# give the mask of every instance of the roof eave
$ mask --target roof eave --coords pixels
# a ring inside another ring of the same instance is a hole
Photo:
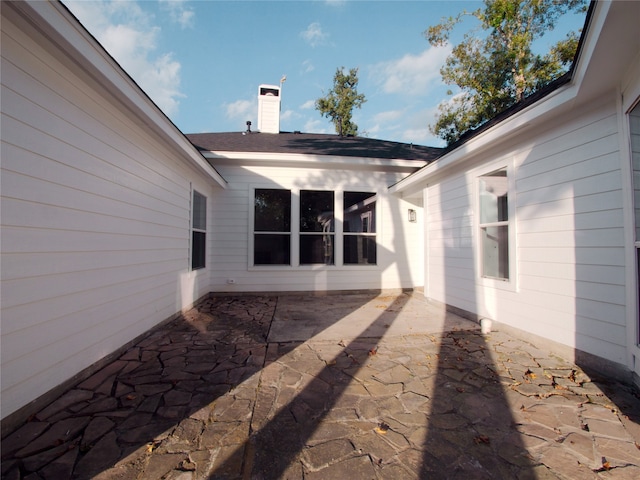
[[[202,153],[205,158],[216,165],[235,166],[267,166],[303,168],[333,169],[337,168],[355,170],[394,171],[413,173],[429,163],[421,160],[389,159],[328,155],[257,152],[215,151],[206,151]]]
[[[456,166],[461,162],[488,149],[505,142],[542,121],[541,119],[552,111],[556,111],[563,106],[570,104],[577,94],[577,89],[573,83],[568,83],[545,97],[540,101],[516,113],[507,119],[483,131],[437,159],[410,176],[389,187],[390,193],[405,195],[410,195],[421,189],[426,187],[434,176],[442,174]]]

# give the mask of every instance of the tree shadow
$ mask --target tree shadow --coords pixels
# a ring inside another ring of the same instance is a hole
[[[535,478],[532,469],[534,465],[517,429],[510,405],[501,382],[501,375],[506,375],[496,363],[491,353],[491,347],[477,328],[466,330],[455,328],[445,322],[439,347],[437,365],[427,431],[423,446],[423,459],[420,478],[459,478],[463,479],[504,478]]]
[[[304,348],[304,343],[287,344],[283,343],[270,343],[264,368],[261,375],[261,389],[253,414],[251,435],[246,441],[231,452],[225,452],[226,459],[215,466],[209,478],[214,479],[238,478],[241,469],[243,478],[267,479],[304,478],[302,452],[311,443],[339,439],[343,435],[323,425],[323,421],[349,403],[348,392],[353,389],[367,393],[357,377],[375,355],[381,340],[380,329],[388,328],[408,301],[408,295],[401,295],[363,330],[360,334],[348,343],[342,342],[325,346],[325,355],[320,359],[315,352],[304,351],[291,361],[300,366],[294,369],[285,363],[275,362],[295,348]],[[352,453],[357,476],[362,473],[372,471],[373,465],[369,456],[356,454],[350,441],[343,439],[333,446],[338,450],[327,454],[331,460]],[[303,367],[313,362],[319,367],[311,376]],[[360,427],[373,430],[377,424],[363,421]],[[347,429],[346,423],[350,420],[357,421],[357,416],[348,416],[343,427]]]
[[[23,478],[35,474],[43,478],[107,478],[142,475],[146,478],[159,478],[173,470],[194,470],[200,479],[211,471],[212,465],[226,454],[218,449],[221,443],[232,445],[232,451],[249,437],[249,421],[254,411],[259,382],[264,380],[263,369],[305,342],[268,344],[268,336],[277,306],[277,296],[245,296],[241,297],[211,297],[177,319],[156,329],[118,358],[79,384],[29,419],[24,425],[2,440],[2,478]],[[287,412],[296,412],[299,432],[287,445],[277,465],[283,466],[293,453],[294,438],[304,438],[312,433],[314,422],[304,417],[306,409],[319,409],[324,416],[348,385],[351,378],[335,377],[330,360],[324,369],[291,405]],[[343,362],[364,363],[369,349],[375,346],[377,339],[369,339],[369,328],[334,360],[338,365]],[[283,412],[251,444],[259,447],[290,425],[290,418]],[[377,298],[377,292],[357,296],[363,304]],[[268,460],[258,454],[255,468],[262,468]],[[216,471],[230,470],[233,457]],[[391,322],[386,311],[376,322]],[[401,308],[399,299],[389,311]],[[361,305],[349,303],[353,310]]]

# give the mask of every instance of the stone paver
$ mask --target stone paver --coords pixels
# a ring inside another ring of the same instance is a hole
[[[2,441],[2,479],[156,479],[179,480],[218,479],[405,479],[444,478],[632,479],[640,476],[640,397],[633,387],[594,376],[538,347],[498,331],[482,336],[478,325],[439,310],[420,297],[409,294],[378,296],[364,294],[320,297],[212,297],[177,320],[153,331],[119,358],[62,395]]]

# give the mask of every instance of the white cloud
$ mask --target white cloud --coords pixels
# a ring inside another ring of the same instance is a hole
[[[183,29],[193,27],[195,17],[195,13],[192,8],[185,6],[185,0],[159,0],[161,5],[169,12],[172,21],[180,25]]]
[[[315,108],[315,100],[309,100],[305,102],[299,107],[299,108],[303,110],[306,110]]]
[[[372,70],[375,74],[380,76],[378,83],[382,84],[385,93],[402,93],[414,95],[419,94],[427,95],[432,84],[441,80],[440,69],[452,49],[449,45],[444,47],[430,47],[418,55],[408,54],[399,59],[375,64]]]
[[[307,29],[301,32],[300,35],[303,39],[313,47],[320,45],[325,45],[328,41],[329,34],[323,32],[320,23],[316,22],[312,22],[307,28]]]
[[[257,114],[257,107],[255,102],[251,100],[238,100],[231,103],[224,104],[224,109],[225,109],[227,118],[231,119],[248,120],[252,120]]]
[[[386,111],[378,113],[373,116],[373,121],[377,123],[386,123],[396,121],[404,115],[404,110],[393,110],[389,111]]]
[[[292,110],[286,110],[280,114],[280,121],[282,122],[287,121],[293,118],[299,116]]]
[[[81,22],[162,110],[168,117],[176,114],[179,107],[179,99],[185,96],[180,89],[181,78],[180,73],[181,64],[173,58],[171,52],[161,53],[156,52],[160,28],[151,23],[152,18],[145,14],[137,3],[132,1],[107,1],[91,2],[69,1],[65,3]]]
[[[333,133],[333,129],[329,130],[326,121],[317,119],[308,119],[304,126],[304,132],[311,133],[317,133],[322,134]]]
[[[402,126],[402,132],[401,137],[402,141],[433,146],[444,146],[444,141],[433,135],[429,130],[429,125],[434,123],[438,111],[437,107],[431,107],[414,112],[405,119]]]
[[[302,64],[303,69],[303,73],[309,73],[314,70],[315,70],[315,67],[310,60],[304,60]]]

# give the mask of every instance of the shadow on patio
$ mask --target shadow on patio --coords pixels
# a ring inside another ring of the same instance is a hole
[[[180,319],[154,332],[118,359],[57,400],[2,442],[2,477],[7,479],[32,478],[158,479],[185,480],[205,479],[460,478],[534,478],[550,474],[572,478],[607,475],[600,457],[606,455],[609,468],[632,476],[640,471],[637,460],[638,425],[623,421],[606,408],[608,398],[578,393],[586,384],[572,386],[576,367],[499,331],[483,337],[475,324],[440,310],[418,295],[377,296],[373,294],[317,297],[212,297]],[[587,420],[593,432],[582,429]]]

